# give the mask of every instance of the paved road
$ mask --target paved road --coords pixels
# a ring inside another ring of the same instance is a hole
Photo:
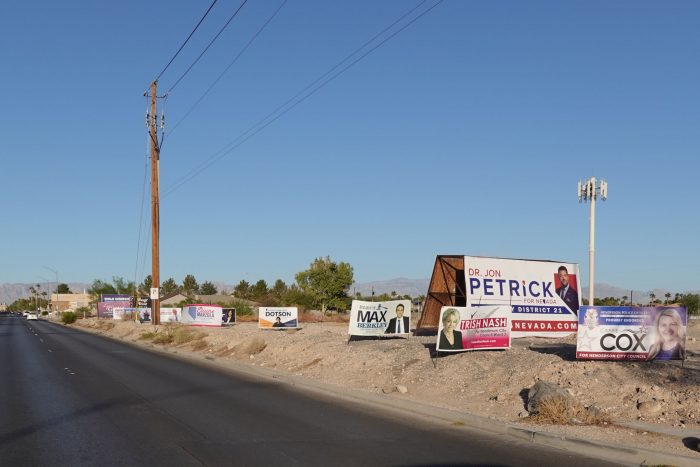
[[[302,393],[281,384],[198,365],[55,324],[0,315],[0,464],[9,466],[40,465],[63,466],[188,465],[474,465],[601,466],[605,463],[499,436],[383,414],[375,408]]]

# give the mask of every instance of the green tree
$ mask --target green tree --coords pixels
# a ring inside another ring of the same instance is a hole
[[[672,295],[670,292],[668,292],[664,295],[666,299],[664,303],[667,304],[671,303],[670,299]]]
[[[95,279],[90,287],[87,292],[92,296],[94,302],[99,301],[100,295],[105,294],[116,294],[117,292],[113,284],[107,282],[100,279]]]
[[[136,289],[135,283],[131,281],[127,281],[121,277],[116,276],[112,278],[112,283],[107,282],[100,279],[95,279],[88,291],[91,296],[91,303],[97,303],[100,299],[100,295],[107,294],[125,294],[132,295]]]
[[[280,279],[277,279],[273,286],[270,290],[270,294],[274,296],[276,299],[281,300],[283,299],[288,290],[286,283]]]
[[[206,281],[202,283],[199,289],[199,293],[203,295],[215,295],[219,292],[218,291],[216,287],[212,282]]]
[[[136,288],[135,283],[131,281],[127,281],[123,278],[115,275],[112,279],[116,293],[121,294],[126,294],[133,295]],[[149,291],[150,293],[150,286]]]
[[[314,306],[319,306],[323,314],[329,308],[345,309],[346,303],[345,299],[348,291],[353,282],[353,269],[351,265],[343,262],[337,263],[333,261],[328,256],[324,258],[320,257],[315,259],[307,270],[299,272],[295,276],[296,281],[300,289],[307,295],[311,297]]]
[[[161,294],[160,292],[161,297],[168,296],[177,292],[179,287],[175,280],[171,277],[161,284]]]
[[[678,302],[680,303],[680,305],[686,308],[689,314],[700,314],[700,294],[683,294]]]
[[[252,286],[250,291],[251,293],[251,297],[254,301],[264,297],[268,293],[268,289],[266,281],[262,279],[260,279]]]
[[[149,273],[144,279],[143,283],[139,285],[139,292],[143,295],[150,296],[150,290],[153,284],[152,277]]]
[[[251,295],[251,287],[249,283],[245,280],[241,280],[234,288],[233,294],[237,297],[243,299],[250,299]]]
[[[315,305],[314,300],[310,295],[303,292],[300,287],[293,283],[288,289],[284,299],[287,305],[294,305],[298,306],[302,310],[308,310],[312,309]]]
[[[196,294],[199,288],[198,284],[194,276],[188,273],[184,278],[182,286],[182,290],[185,295],[190,296]]]
[[[56,293],[61,294],[70,294],[72,293],[68,285],[64,283],[59,283],[61,284],[58,284],[56,289]]]

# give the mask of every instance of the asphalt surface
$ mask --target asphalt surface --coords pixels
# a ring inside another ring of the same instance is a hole
[[[0,464],[16,466],[147,465],[183,466],[188,465],[392,465],[397,466],[444,465],[603,466],[612,464],[559,450],[542,447],[508,437],[439,423],[315,394],[306,394],[285,385],[189,362],[46,321],[27,321],[21,317],[0,315]]]

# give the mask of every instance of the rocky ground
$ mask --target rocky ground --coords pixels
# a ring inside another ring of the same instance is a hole
[[[412,336],[408,338],[355,338],[348,340],[348,322],[302,322],[299,330],[259,330],[256,322],[241,322],[228,328],[191,328],[186,337],[177,336],[176,341],[168,344],[153,344],[154,336],[164,336],[174,331],[170,325],[156,325],[91,319],[78,320],[77,326],[118,338],[180,354],[203,356],[225,366],[243,363],[252,367],[263,367],[351,390],[379,393],[385,397],[400,398],[532,427],[525,405],[528,389],[539,380],[555,383],[566,390],[585,406],[596,405],[611,422],[605,425],[589,426],[536,425],[539,429],[564,435],[676,453],[700,458],[700,453],[686,448],[680,439],[620,426],[618,422],[643,422],[663,428],[673,428],[696,438],[700,432],[700,320],[690,321],[687,359],[686,363],[575,361],[575,335],[562,339],[527,338],[514,340],[510,350],[469,352],[437,357],[434,353],[436,336]]]

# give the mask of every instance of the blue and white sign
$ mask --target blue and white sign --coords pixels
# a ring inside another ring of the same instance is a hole
[[[466,303],[468,307],[486,305],[507,305],[511,307],[511,336],[515,338],[522,337],[563,337],[577,331],[577,315],[581,302],[578,264],[573,263],[538,260],[529,260],[465,256],[465,285]]]

